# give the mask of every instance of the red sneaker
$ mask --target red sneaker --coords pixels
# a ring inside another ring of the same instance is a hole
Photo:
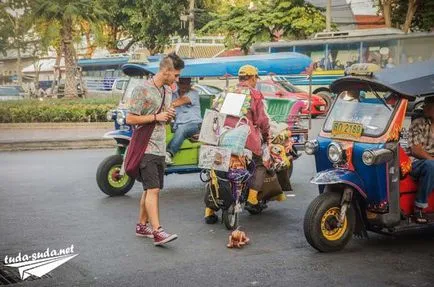
[[[171,234],[166,232],[160,227],[158,230],[154,231],[153,232],[154,241],[154,245],[162,245],[169,242],[174,240],[177,239],[177,235],[175,234]]]
[[[136,226],[136,236],[142,237],[153,238],[154,238],[152,230],[152,228],[149,223],[145,224],[145,225],[138,223]]]

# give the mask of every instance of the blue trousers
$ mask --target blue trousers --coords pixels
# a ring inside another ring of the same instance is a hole
[[[200,124],[196,123],[187,123],[185,124],[180,124],[178,125],[176,130],[175,131],[174,136],[167,146],[167,151],[171,153],[173,157],[177,152],[178,152],[184,140],[200,132]]]
[[[428,202],[427,204],[428,197],[434,188],[434,160],[415,160],[412,164],[412,170],[410,174],[413,177],[418,180],[418,189],[417,191],[415,205],[420,208],[424,208],[428,207]]]

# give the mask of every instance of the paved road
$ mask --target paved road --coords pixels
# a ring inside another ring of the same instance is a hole
[[[179,234],[179,239],[165,248],[154,247],[149,239],[137,238],[134,234],[140,191],[138,184],[125,197],[109,198],[100,192],[95,182],[95,171],[98,164],[112,150],[74,150],[70,151],[41,151],[0,154],[0,260],[7,256],[69,247],[72,243],[78,256],[51,272],[50,277],[23,283],[27,286],[300,286],[434,286],[434,233],[428,233],[397,238],[380,236],[373,234],[370,240],[353,240],[343,252],[332,254],[321,254],[312,249],[305,241],[302,229],[303,215],[308,204],[316,195],[316,188],[307,182],[313,174],[313,159],[305,156],[295,163],[293,182],[296,196],[283,203],[271,203],[266,211],[260,216],[252,216],[242,213],[241,223],[253,242],[243,250],[230,250],[225,247],[228,232],[221,224],[210,226],[202,223],[202,209],[203,187],[197,175],[171,175],[166,178],[166,186],[161,196],[162,222],[167,229]],[[10,272],[18,273],[15,267]]]

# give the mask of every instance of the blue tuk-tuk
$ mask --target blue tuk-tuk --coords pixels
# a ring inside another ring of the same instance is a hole
[[[123,170],[123,158],[132,135],[132,128],[125,123],[127,111],[127,105],[132,89],[142,81],[144,77],[149,77],[157,72],[159,63],[149,63],[145,64],[135,63],[129,63],[122,66],[125,74],[131,77],[127,88],[121,100],[117,109],[108,112],[107,118],[114,121],[115,130],[105,134],[104,138],[113,138],[117,143],[116,154],[108,157],[102,161],[97,170],[96,178],[100,190],[110,196],[124,195],[134,186],[134,180],[128,177]],[[250,64],[257,67],[260,75],[298,74],[306,70],[311,63],[311,59],[299,53],[280,53],[275,54],[190,60],[185,60],[185,67],[181,74],[181,78],[197,78],[222,77],[227,80],[232,75],[237,75],[238,69],[245,64]],[[267,99],[267,109],[272,120],[279,122],[289,122],[294,143],[300,145],[304,144],[308,138],[307,129],[300,127],[291,113],[298,114],[293,109],[297,101],[285,99]],[[173,159],[173,164],[167,167],[166,174],[177,173],[197,173],[201,171],[198,165],[198,159],[200,143],[193,139],[186,139],[182,145],[180,150]],[[193,88],[199,91],[202,117],[206,109],[211,107],[212,100],[215,95],[223,91],[219,88],[207,85],[196,84]],[[169,142],[173,136],[171,125],[166,125],[167,141]]]
[[[354,234],[363,237],[368,236],[367,231],[382,233],[389,233],[421,228],[422,224],[417,224],[414,219],[414,204],[417,188],[417,179],[410,176],[412,162],[404,148],[406,144],[403,129],[408,101],[420,97],[434,96],[434,60],[401,66],[376,72],[373,64],[359,64],[351,68],[351,75],[332,82],[331,89],[337,96],[317,139],[308,141],[305,145],[305,153],[315,155],[316,173],[311,182],[319,186],[319,196],[312,201],[306,212],[304,220],[304,230],[305,236],[310,245],[321,252],[337,251],[344,248]],[[429,206],[425,211],[428,216],[434,216],[434,192],[428,200]],[[434,227],[432,223],[423,226]]]

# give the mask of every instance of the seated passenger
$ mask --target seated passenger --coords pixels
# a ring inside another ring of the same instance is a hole
[[[174,136],[167,146],[166,159],[166,164],[173,164],[172,158],[179,150],[184,140],[193,136],[194,135],[199,133],[202,121],[201,114],[199,93],[195,90],[191,88],[191,78],[180,78],[178,92],[173,98],[172,107],[176,109],[176,117],[173,129],[175,130]]]
[[[411,149],[412,156],[414,157],[412,167],[411,176],[418,180],[418,187],[415,204],[415,211],[416,221],[419,223],[428,223],[423,213],[424,208],[428,207],[427,198],[434,188],[434,95],[425,99],[423,113],[424,116],[416,119],[412,123],[409,129],[409,145]]]

